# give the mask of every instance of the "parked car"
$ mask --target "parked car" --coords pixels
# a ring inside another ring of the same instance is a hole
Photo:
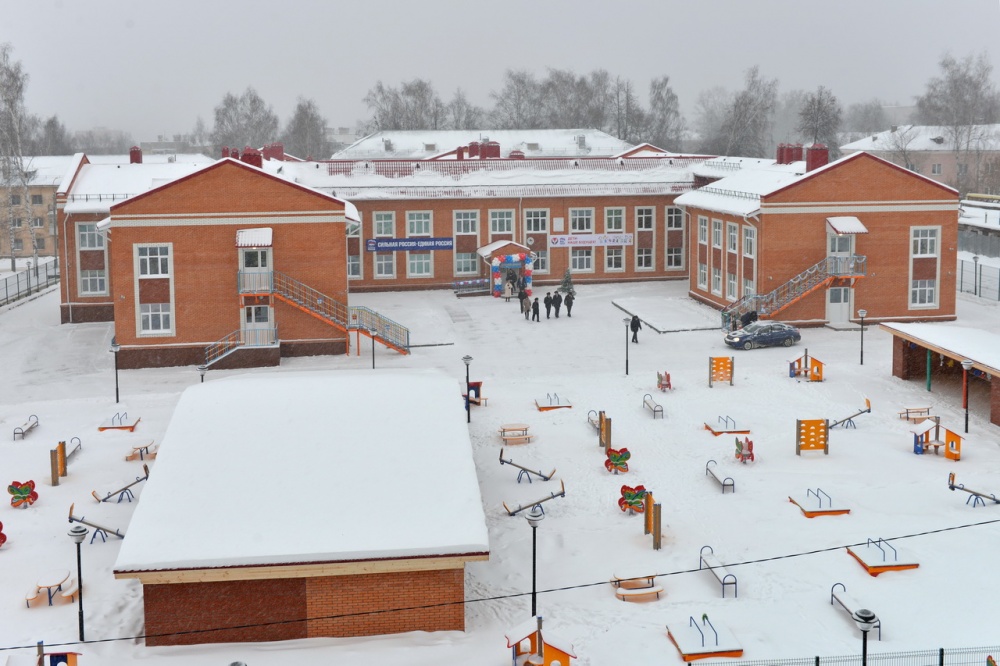
[[[790,346],[801,339],[799,329],[784,323],[772,321],[756,321],[744,327],[731,332],[725,336],[725,343],[731,347],[749,350],[757,347],[783,345]]]

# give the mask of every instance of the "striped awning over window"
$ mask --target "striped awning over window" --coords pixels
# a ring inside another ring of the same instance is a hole
[[[836,234],[865,234],[869,231],[858,218],[853,216],[841,216],[839,217],[830,217],[826,219],[829,229]]]
[[[251,247],[257,248],[264,247],[272,247],[272,228],[264,228],[245,229],[237,231],[236,246],[240,248]]]

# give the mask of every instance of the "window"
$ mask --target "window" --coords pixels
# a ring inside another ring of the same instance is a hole
[[[964,163],[959,163],[957,166],[957,172],[959,176],[964,176],[968,174],[968,164]]]
[[[31,205],[41,205],[43,202],[43,196],[39,194],[32,194],[31,197]]]
[[[23,219],[19,217],[15,217],[13,221],[13,226],[16,228],[21,228],[23,224]]]
[[[548,250],[539,250],[534,252],[535,257],[534,264],[534,272],[543,273],[548,273]]]
[[[727,296],[728,300],[736,300],[737,296],[737,278],[736,274],[732,273],[727,273]]]
[[[455,274],[460,275],[477,274],[477,255],[474,253],[455,253]]]
[[[605,208],[605,233],[620,233],[624,231],[624,208]]]
[[[727,251],[734,253],[738,252],[738,225],[734,223],[727,223]]]
[[[407,211],[407,236],[430,236],[431,230],[431,211]]]
[[[542,233],[547,232],[548,210],[525,210],[525,230],[528,232]]]
[[[21,199],[20,195],[14,194],[10,194],[10,206],[16,206],[21,204]]]
[[[755,244],[756,229],[752,227],[743,227],[743,255],[751,258],[755,257]]]
[[[697,279],[697,283],[699,288],[703,289],[707,289],[707,265],[700,263],[698,264]]]
[[[139,273],[140,277],[165,277],[169,276],[169,246],[138,246],[139,268]]]
[[[375,258],[375,278],[394,278],[394,253],[376,253]]]
[[[829,255],[846,254],[851,254],[852,239],[851,236],[841,236],[831,235],[829,238]]]
[[[140,328],[143,333],[168,332],[171,330],[171,307],[169,303],[140,304]]]
[[[743,295],[747,296],[755,294],[755,288],[753,280],[745,278],[743,280]]]
[[[914,228],[912,231],[912,252],[913,256],[937,256],[937,229],[931,228]]]
[[[79,289],[81,294],[106,294],[106,279],[104,270],[80,270],[80,284]]]
[[[569,210],[570,222],[570,227],[571,233],[593,233],[593,209],[571,209]]]
[[[361,272],[361,259],[360,255],[348,255],[347,260],[347,275],[349,279],[358,279],[362,277]]]
[[[573,248],[571,251],[571,271],[592,272],[593,268],[592,259],[592,248]]]
[[[652,248],[636,248],[636,266],[637,270],[651,270],[653,267],[653,261]]]
[[[23,240],[19,238],[13,240],[13,244],[12,247],[13,251],[18,252],[23,251]]]
[[[408,252],[408,277],[429,277],[432,275],[431,268],[431,252],[425,252],[421,253],[415,252]]]
[[[360,238],[361,234],[361,224],[357,222],[349,221],[348,220],[346,228],[346,236],[350,238]]]
[[[930,279],[926,280],[912,280],[910,305],[920,305],[931,306],[936,305],[936,280]]]
[[[712,221],[712,246],[716,248],[722,248],[722,221],[714,219]]]
[[[454,211],[453,216],[454,214],[455,233],[469,235],[478,233],[478,229],[479,215],[478,211]]]
[[[374,236],[379,237],[393,237],[395,233],[394,230],[394,223],[395,213],[391,212],[376,212],[374,215]]]
[[[636,230],[652,230],[653,228],[655,215],[653,207],[638,207],[636,210]]]
[[[666,229],[683,229],[683,213],[682,209],[675,207],[666,207]]]
[[[79,236],[79,249],[104,249],[104,236],[98,232],[96,228],[96,224],[77,224],[77,232]]]
[[[514,210],[490,210],[490,228],[491,234],[497,234],[512,233]]]
[[[666,268],[683,268],[683,248],[678,247],[676,248],[666,248]]]
[[[714,294],[721,295],[722,291],[722,281],[721,268],[717,267],[712,267],[712,287],[711,289]]]
[[[42,217],[33,217],[32,220],[32,227],[36,229],[44,228],[43,227],[44,222]]]
[[[931,175],[942,175],[942,165],[939,163],[935,163],[931,165]]]
[[[34,247],[40,250],[45,248],[45,237],[34,237]]]
[[[699,216],[698,221],[698,240],[699,244],[707,244],[707,228],[708,222],[707,218]]]
[[[623,247],[605,247],[605,270],[611,272],[623,271]]]

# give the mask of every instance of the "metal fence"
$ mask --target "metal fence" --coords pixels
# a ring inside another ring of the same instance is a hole
[[[1000,267],[985,265],[977,261],[960,260],[957,289],[959,293],[968,293],[989,300],[1000,301]]]
[[[1000,656],[1000,646],[965,648],[941,648],[934,650],[883,653],[872,651],[872,642],[869,642],[866,663],[871,666],[986,666],[988,656]],[[862,658],[859,644],[859,653],[855,655],[842,656],[763,660],[739,660],[739,666],[861,666]],[[716,664],[731,666],[734,662],[730,661],[720,662],[704,662],[705,666]]]
[[[52,261],[38,264],[27,269],[0,280],[0,306],[19,300],[39,291],[59,281],[59,271],[57,262]]]

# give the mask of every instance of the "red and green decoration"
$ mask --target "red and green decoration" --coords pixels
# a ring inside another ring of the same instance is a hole
[[[7,539],[7,537],[3,532],[3,524],[4,523],[0,522],[0,546],[3,546]]]
[[[22,483],[14,480],[8,487],[8,492],[11,496],[11,506],[15,508],[31,506],[38,498],[38,494],[35,491],[35,482],[32,480]]]
[[[604,463],[607,470],[615,474],[622,473],[627,473],[629,469],[628,464],[631,455],[628,449],[624,448],[617,450],[610,448],[607,449],[607,458]]]
[[[642,513],[644,510],[644,501],[647,491],[643,485],[639,485],[633,488],[624,484],[621,488],[621,497],[618,501],[618,505],[623,512],[627,511],[631,513]]]

